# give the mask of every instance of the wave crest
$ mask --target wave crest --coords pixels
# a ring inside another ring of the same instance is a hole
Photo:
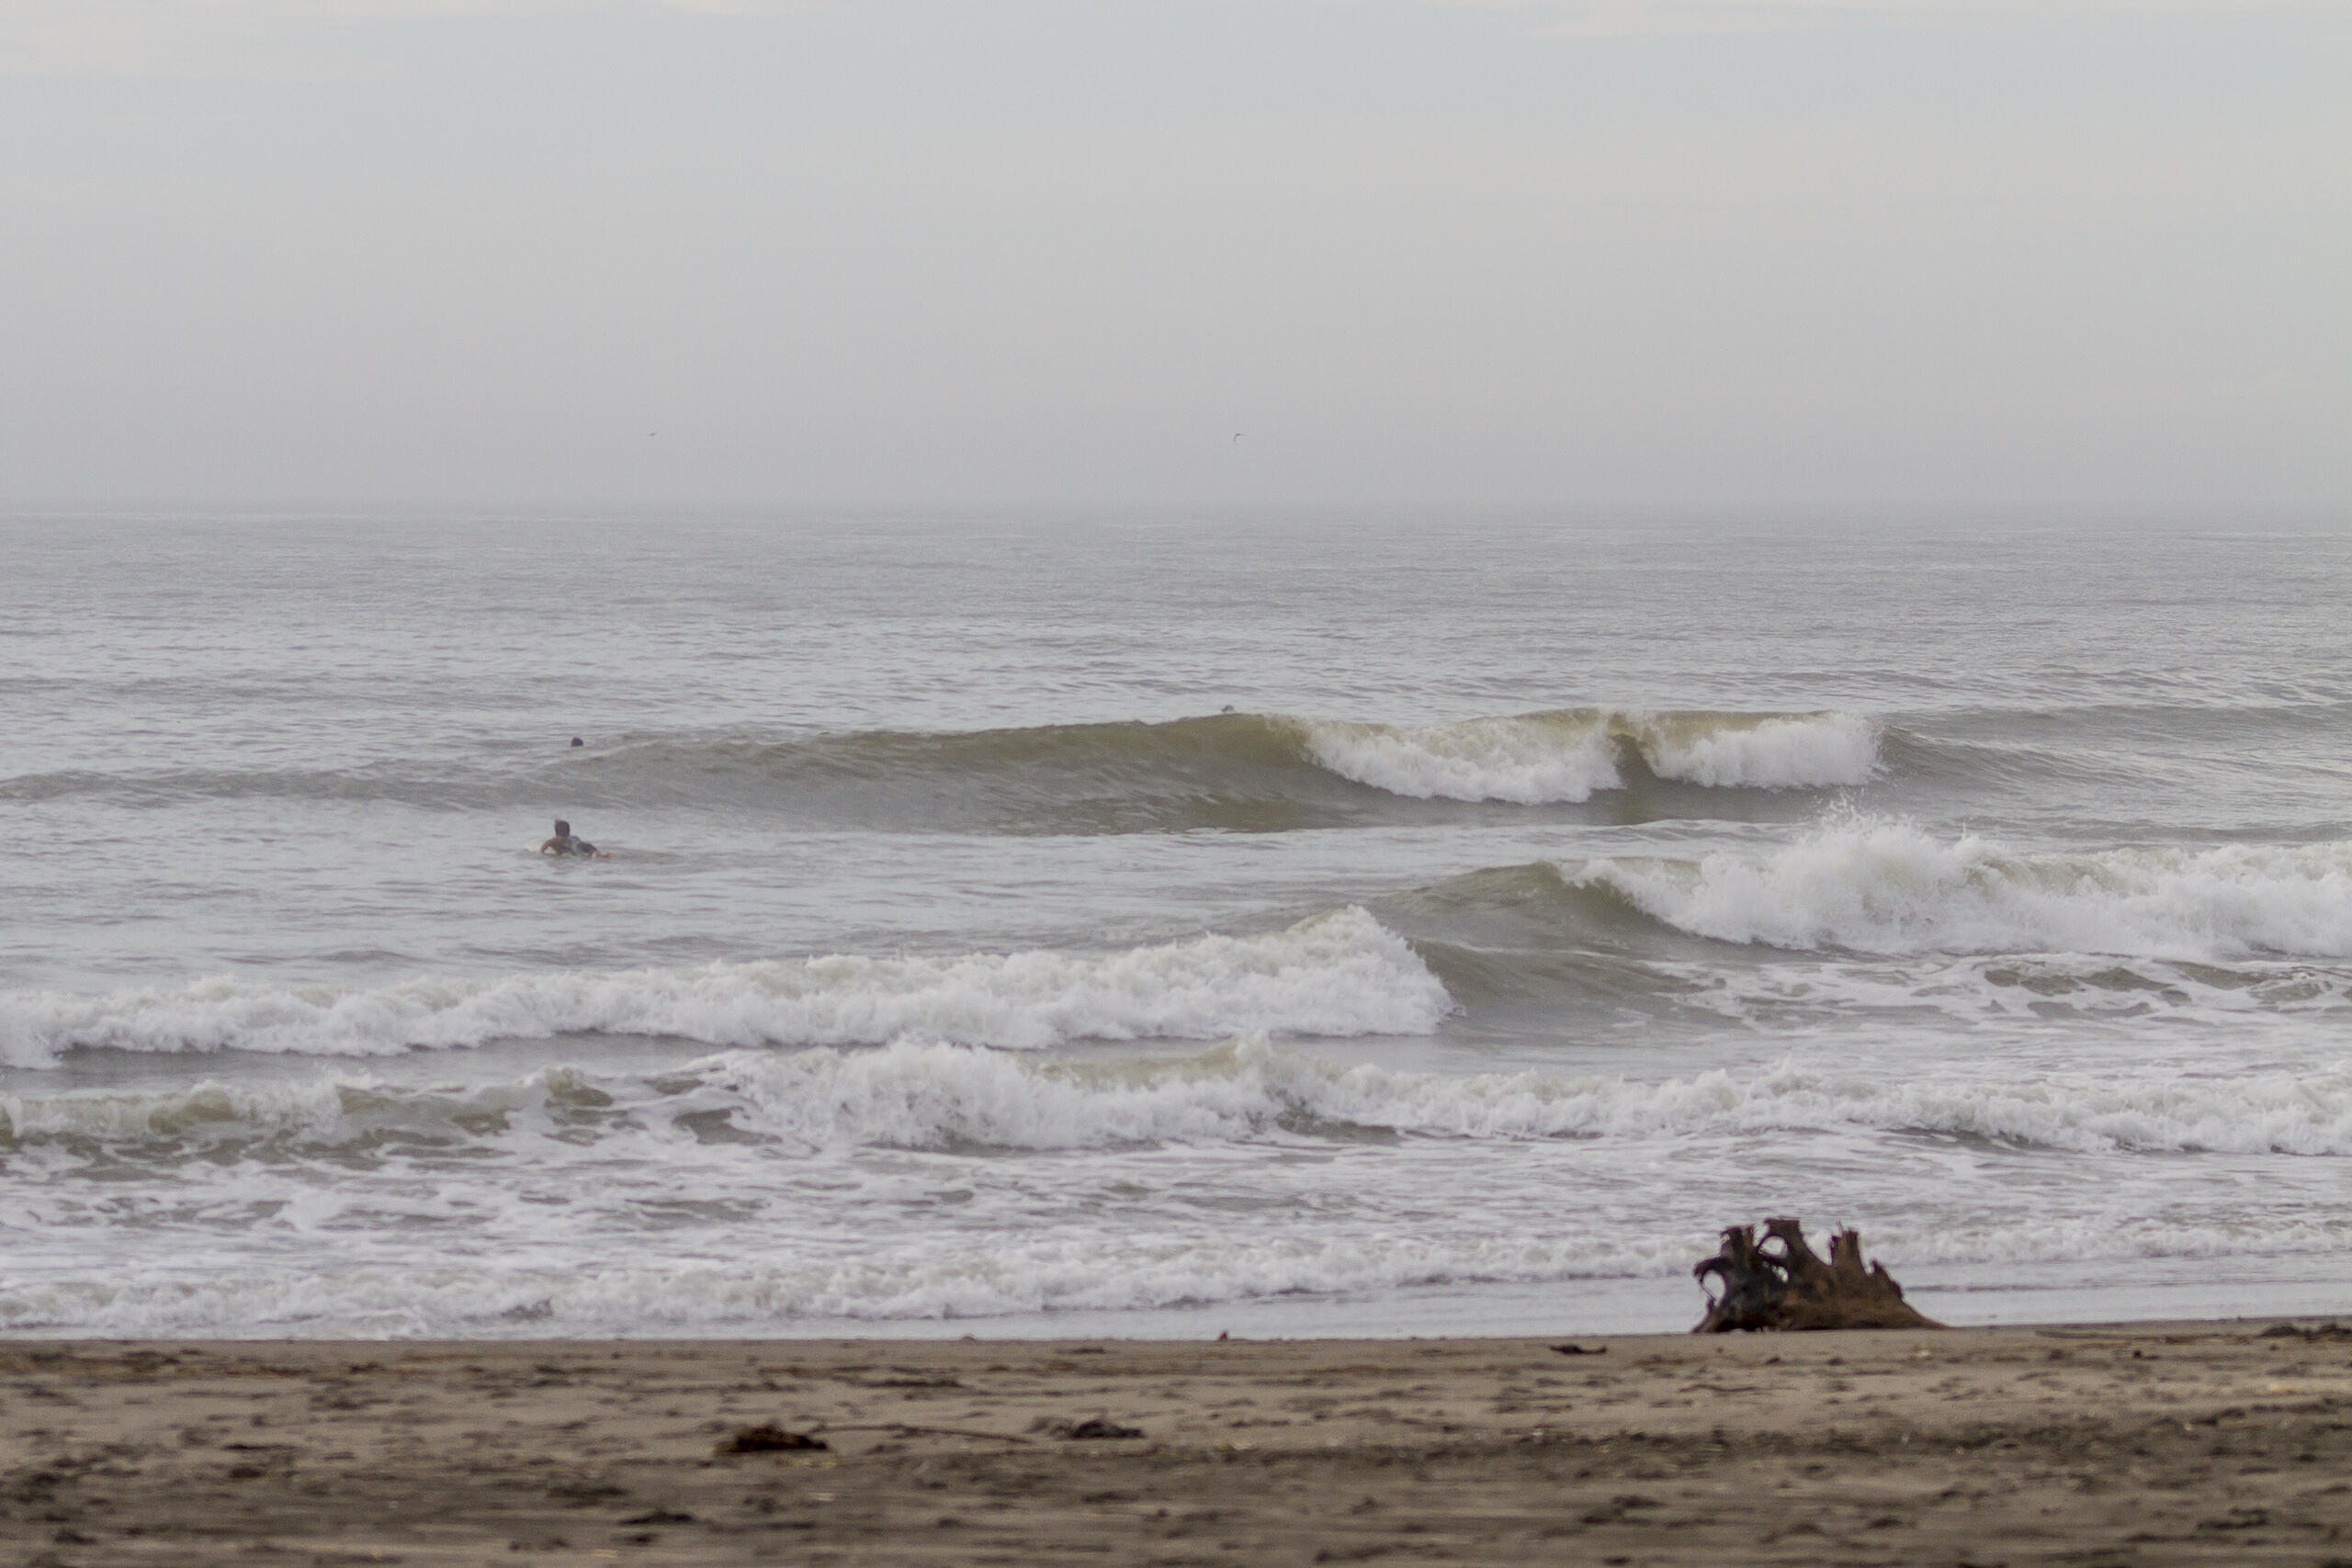
[[[1081,1039],[1210,1039],[1242,1032],[1335,1036],[1429,1032],[1453,1004],[1409,945],[1353,906],[1256,937],[1215,936],[1102,954],[1046,951],[935,957],[834,956],[616,972],[567,971],[483,979],[426,979],[364,990],[299,987],[220,977],[172,990],[132,989],[90,998],[40,992],[0,993],[0,1063],[41,1067],[75,1046],[152,1052],[235,1050],[333,1055],[384,1055],[419,1047],[469,1047],[497,1039],[594,1032],[678,1037],[712,1045],[876,1044],[904,1036],[1033,1050]]]
[[[1636,764],[1658,778],[1711,787],[1779,789],[1862,784],[1878,768],[1878,736],[1871,722],[1851,714],[1754,715],[1590,710],[1564,710],[1420,727],[1303,721],[1308,752],[1321,766],[1351,780],[1403,796],[1534,805],[1585,802],[1596,792],[1627,787],[1625,769]]]
[[[720,805],[822,822],[925,831],[960,825],[992,831],[1086,833],[1345,826],[1406,800],[1567,804],[1649,777],[1719,788],[1782,789],[1865,783],[1878,771],[1879,735],[1871,722],[1849,714],[1737,714],[1578,709],[1415,727],[1247,714],[940,733],[867,731],[779,738],[723,732],[638,736],[555,757],[390,761],[353,770],[71,772],[0,778],[0,801],[107,796],[144,806],[187,799],[382,800],[431,808],[484,810]]]
[[[2020,853],[1974,835],[1946,842],[1903,824],[1859,823],[1827,828],[1763,854],[1731,849],[1693,860],[1623,858],[1561,864],[1568,886],[1612,891],[1649,916],[1679,930],[1716,940],[1791,949],[1831,948],[1881,953],[2054,952],[2202,960],[2266,956],[2352,958],[2352,843]]]
[[[1153,1145],[1351,1138],[1367,1132],[1478,1143],[1566,1139],[1669,1140],[1798,1130],[1953,1134],[2087,1153],[2210,1151],[2352,1156],[2352,1073],[2266,1073],[2218,1079],[2179,1074],[2054,1075],[2011,1080],[1950,1073],[1895,1077],[1789,1060],[1750,1075],[1716,1071],[1654,1081],[1540,1070],[1457,1076],[1336,1063],[1250,1035],[1191,1055],[1072,1060],[943,1044],[718,1053],[657,1077],[557,1069],[474,1089],[413,1089],[358,1077],[255,1088],[205,1084],[170,1090],[0,1096],[0,1142],[162,1143],[288,1140],[336,1145],[396,1129],[459,1143],[513,1138],[521,1121],[644,1127],[719,1117],[754,1143],[791,1155],[841,1148],[1083,1150]]]

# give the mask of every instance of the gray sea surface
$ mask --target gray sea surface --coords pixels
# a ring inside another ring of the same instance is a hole
[[[1782,1213],[1858,1228],[1928,1312],[1959,1323],[2352,1309],[2352,525],[1993,519],[1739,522],[1431,512],[662,517],[11,515],[0,527],[0,1332],[28,1335],[1428,1334],[1683,1327],[1703,1305],[1688,1271],[1723,1225]],[[558,817],[609,858],[541,855]]]

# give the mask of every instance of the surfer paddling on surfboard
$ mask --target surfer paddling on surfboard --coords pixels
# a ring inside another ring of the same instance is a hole
[[[556,834],[541,844],[539,853],[550,856],[575,856],[586,858],[611,858],[609,852],[598,851],[594,844],[572,834],[568,821],[558,819],[553,824]]]

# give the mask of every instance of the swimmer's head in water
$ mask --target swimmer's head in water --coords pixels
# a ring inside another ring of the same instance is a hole
[[[567,820],[558,819],[554,822],[554,830],[557,837],[569,837],[571,833],[571,827]]]
[[[585,744],[582,739],[575,736],[571,738],[569,743],[571,747],[582,747]]]

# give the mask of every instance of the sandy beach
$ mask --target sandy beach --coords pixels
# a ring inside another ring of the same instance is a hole
[[[2236,1323],[1794,1336],[1521,1340],[1209,1342],[24,1342],[0,1348],[0,1540],[23,1564],[489,1562],[561,1561],[1209,1564],[1382,1562],[1951,1564],[2246,1562],[2352,1563],[2352,1335]],[[720,1452],[757,1427],[807,1436],[823,1448]]]

